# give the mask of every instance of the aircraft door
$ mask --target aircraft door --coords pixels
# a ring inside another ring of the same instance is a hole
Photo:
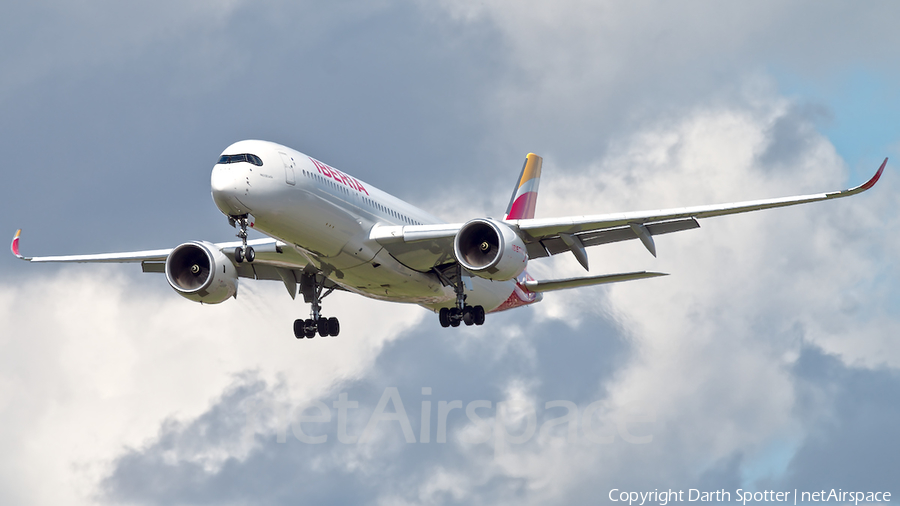
[[[295,165],[293,160],[287,153],[279,152],[283,162],[285,170],[286,183],[290,185],[295,185],[295,176],[294,167]]]

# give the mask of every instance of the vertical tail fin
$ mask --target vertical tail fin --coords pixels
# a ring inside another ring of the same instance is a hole
[[[507,209],[505,219],[509,220],[520,219],[530,219],[534,217],[542,164],[542,158],[535,154],[529,153],[526,157],[521,173],[514,190]]]

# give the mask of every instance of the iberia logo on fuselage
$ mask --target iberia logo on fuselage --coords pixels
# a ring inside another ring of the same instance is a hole
[[[309,157],[312,162],[316,167],[319,173],[324,176],[328,177],[357,191],[369,195],[363,185],[356,179],[330,166],[311,157]]]

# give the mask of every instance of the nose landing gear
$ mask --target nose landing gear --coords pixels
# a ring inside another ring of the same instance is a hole
[[[242,240],[242,246],[235,249],[234,256],[236,263],[241,263],[246,259],[247,263],[252,263],[255,258],[255,252],[252,247],[247,245],[247,229],[249,226],[249,219],[247,214],[229,218],[229,222],[234,226],[238,226],[241,228],[236,236]]]

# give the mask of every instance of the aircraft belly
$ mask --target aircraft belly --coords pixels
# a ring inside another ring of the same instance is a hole
[[[399,263],[382,249],[369,261],[341,271],[343,277],[335,280],[353,291],[372,298],[398,302],[421,303],[432,303],[454,298],[454,292],[441,284],[436,275],[413,270]]]
[[[506,301],[507,301],[513,292],[515,284],[515,281],[492,281],[481,278],[473,277],[471,289],[467,288],[466,293],[467,297],[466,302],[467,305],[480,305],[484,308],[486,312],[491,312],[497,309]],[[445,300],[432,303],[426,303],[420,304],[423,306],[434,311],[438,310],[442,307],[455,307],[456,297],[452,287],[447,287],[451,296]]]
[[[388,301],[414,303],[435,310],[441,307],[451,307],[455,305],[456,297],[455,289],[451,286],[444,286],[435,274],[411,269],[399,262],[385,250],[381,250],[369,261],[360,263],[355,255],[346,248],[339,256],[328,258],[313,258],[322,270],[331,271],[330,277],[349,290],[371,298]],[[514,293],[515,281],[496,282],[473,276],[471,287],[466,289],[467,305],[482,305],[488,312],[498,309]]]

